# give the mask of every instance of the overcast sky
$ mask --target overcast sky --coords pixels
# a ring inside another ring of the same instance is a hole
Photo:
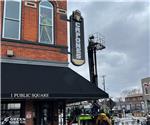
[[[106,75],[106,90],[110,95],[111,97],[115,97],[120,96],[121,91],[123,90],[135,88],[141,88],[141,79],[150,76],[150,4],[149,0],[142,0],[146,2],[135,0],[131,2],[121,2],[124,0],[117,0],[117,2],[111,1],[112,0],[107,1],[95,0],[80,0],[80,2],[76,0],[69,0],[68,5],[68,18],[70,14],[71,16],[72,11],[77,9],[81,11],[83,17],[85,22],[85,48],[87,48],[88,40],[87,40],[89,35],[98,32],[102,34],[105,38],[106,49],[101,51],[97,51],[98,76],[99,82],[99,87],[102,88],[102,75]],[[71,68],[80,74],[84,77],[89,80],[89,71],[87,61],[88,63],[87,54],[87,49],[86,50],[86,63],[82,66],[78,67],[71,64],[70,65]]]

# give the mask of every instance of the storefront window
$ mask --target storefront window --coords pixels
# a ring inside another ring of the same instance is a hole
[[[49,44],[53,44],[53,6],[49,1],[45,0],[44,0],[40,2],[39,9],[39,42],[42,43]]]
[[[20,124],[24,122],[20,120],[24,120],[22,119],[18,119],[21,118],[21,104],[19,103],[2,103],[1,106],[1,121],[2,125],[8,124],[9,125],[20,125]]]
[[[20,38],[20,30],[21,14],[21,0],[5,0],[4,5],[4,11],[3,26],[3,38],[14,39],[15,39],[19,40]]]

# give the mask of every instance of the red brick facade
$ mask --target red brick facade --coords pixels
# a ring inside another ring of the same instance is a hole
[[[53,4],[54,10],[54,45],[48,45],[40,44],[38,41],[38,33],[39,27],[38,29],[39,19],[39,1],[34,1],[35,5],[36,3],[36,8],[30,7],[25,5],[25,1],[22,1],[21,14],[21,29],[20,40],[16,40],[6,39],[2,38],[1,43],[1,54],[2,58],[4,58],[9,59],[10,57],[7,56],[7,50],[13,50],[14,54],[14,56],[10,59],[19,59],[32,60],[45,61],[60,62],[67,63],[68,61],[67,52],[67,21],[61,19],[61,16],[67,14],[65,13],[61,13],[57,10],[62,9],[66,11],[67,7],[67,1],[49,1]],[[0,8],[1,16],[0,25],[1,25],[0,29],[2,32],[3,22],[3,9],[4,3],[2,0],[0,3]]]
[[[31,101],[30,101],[26,102],[25,106],[26,104],[25,109],[26,123],[25,125],[34,125],[33,118],[33,102]]]

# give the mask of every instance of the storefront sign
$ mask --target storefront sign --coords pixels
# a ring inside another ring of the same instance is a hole
[[[49,98],[49,94],[47,93],[11,93],[11,98],[22,98],[29,99],[27,98],[31,99],[29,98],[33,99],[44,98]]]
[[[71,62],[75,65],[79,66],[84,64],[85,62],[85,55],[84,40],[84,22],[82,17],[80,11],[76,10],[77,11],[74,11],[72,15],[70,17],[70,39],[71,55]]]

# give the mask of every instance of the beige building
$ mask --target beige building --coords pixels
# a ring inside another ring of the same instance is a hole
[[[125,97],[125,100],[126,110],[130,110],[131,113],[135,116],[143,116],[144,114],[144,107],[143,102],[144,104],[143,94],[137,93],[139,94],[128,95],[130,96]]]
[[[126,114],[131,113],[132,113],[133,116],[139,117],[144,116],[145,112],[144,114],[144,103],[143,94],[141,93],[137,93],[130,95],[126,96],[124,101],[122,100],[118,100],[120,101],[116,102],[116,106],[112,109],[116,112],[114,113],[120,114],[123,118]]]

